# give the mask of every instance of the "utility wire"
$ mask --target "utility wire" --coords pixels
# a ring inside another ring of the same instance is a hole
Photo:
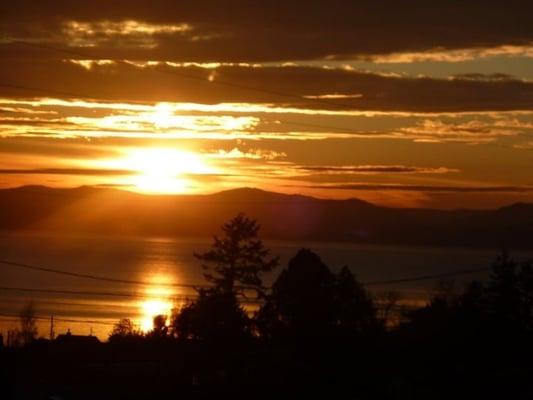
[[[144,295],[140,294],[134,294],[113,292],[89,291],[63,290],[51,289],[33,288],[11,287],[4,286],[0,286],[0,291],[10,291],[21,292],[40,293],[61,294],[68,295],[91,296],[110,297],[133,298],[145,299],[155,297],[161,297],[173,299],[185,299],[189,297],[186,295],[177,296],[175,295],[152,295],[148,294]],[[195,297],[194,293],[191,297]]]
[[[297,99],[301,101],[312,102],[318,104],[332,106],[345,109],[352,109],[357,105],[327,100],[327,99],[312,97],[291,93],[269,89],[262,87],[245,85],[232,81],[216,79],[211,79],[207,76],[194,75],[174,70],[154,69],[155,72],[168,75],[175,75],[190,79],[208,82],[206,83],[267,94],[281,97]],[[33,43],[19,40],[10,42],[12,43],[35,48],[78,57],[82,60],[101,60],[110,58],[100,56],[92,55],[75,50],[62,48],[41,43]],[[131,66],[133,62],[117,59],[109,59],[116,63]],[[446,106],[442,108],[446,111]]]
[[[116,324],[109,322],[94,320],[83,320],[79,319],[61,318],[56,318],[54,315],[54,321],[67,322],[75,323],[98,324],[112,326]],[[11,318],[14,320],[20,320],[20,315],[6,314],[0,313],[0,317]],[[50,317],[46,316],[41,316],[37,315],[32,317],[37,320],[50,320]]]
[[[312,102],[323,105],[333,106],[345,109],[354,109],[354,104],[340,103],[318,98],[306,97],[302,95],[267,89],[259,87],[243,85],[235,82],[220,80],[212,80],[208,77],[155,68],[156,72],[169,75],[174,75],[196,80],[203,81],[213,84],[236,88],[289,98],[295,98],[302,101],[308,102]],[[42,44],[19,41],[14,41],[13,43],[35,48],[71,55],[85,59],[98,60],[104,57],[96,57],[79,51]],[[0,87],[12,88],[24,90],[32,90],[59,94],[73,97],[88,98],[94,98],[91,96],[83,95],[66,92],[50,90],[43,88],[36,88],[20,85],[0,83]],[[353,134],[354,132],[344,128],[324,125],[291,121],[282,121],[283,124],[332,130],[336,132],[348,134]],[[131,63],[123,60],[113,60],[114,62],[131,66]],[[491,144],[498,147],[513,148],[515,147],[495,144]]]
[[[393,284],[412,282],[437,279],[455,276],[471,274],[481,272],[486,272],[492,269],[489,267],[484,267],[482,268],[461,270],[442,273],[429,275],[424,275],[412,277],[387,280],[373,281],[362,283],[365,286],[371,286]]]
[[[171,294],[167,295],[135,294],[113,292],[93,291],[60,290],[54,289],[12,287],[0,286],[0,291],[13,292],[41,293],[58,294],[68,295],[87,296],[112,297],[141,299],[148,300],[152,298],[163,298],[171,300],[175,300],[184,301],[197,298],[199,296],[195,293],[188,295],[181,295]],[[242,299],[242,303],[247,304],[259,304],[260,301],[252,299],[248,299]]]
[[[41,88],[34,87],[0,82],[0,87],[23,90],[32,91],[55,94],[62,96],[67,96],[71,98],[86,98],[90,99],[95,100],[95,98],[86,94],[77,93],[61,91],[39,87]],[[334,131],[338,133],[350,134],[354,134],[354,132],[348,129],[336,126],[332,126],[326,125],[283,120],[281,124],[299,126],[306,128],[315,128],[317,129]],[[113,103],[109,100],[105,100],[106,103]],[[131,102],[134,103],[140,104],[140,102]]]
[[[353,105],[339,103],[315,98],[311,98],[300,95],[277,91],[256,87],[248,86],[233,82],[220,80],[211,80],[207,77],[189,74],[176,71],[172,71],[159,69],[155,69],[154,71],[165,74],[175,75],[191,79],[203,81],[214,84],[269,94],[282,97],[299,99],[300,101],[312,102],[324,105],[353,109]],[[66,54],[72,55],[86,59],[95,59],[95,58],[78,51],[67,49],[63,49],[47,45],[18,41],[16,43],[36,48],[44,49]],[[91,96],[60,91],[52,90],[48,90],[44,88],[33,88],[28,86],[0,83],[0,87],[12,88],[24,90],[33,90],[43,92],[55,93],[61,95],[65,95],[73,97],[87,98],[91,98]],[[338,132],[349,134],[354,133],[348,129],[337,127],[292,121],[283,121],[284,124],[332,130]],[[121,60],[114,60],[115,62],[131,66],[128,62]]]
[[[219,79],[210,80],[209,77],[191,74],[174,70],[156,69],[152,70],[167,75],[174,75],[190,79],[207,82],[211,84],[272,95],[282,97],[296,99],[307,102],[313,102],[319,104],[347,108],[353,108],[354,105],[328,101],[323,99],[306,97],[301,95],[257,87]],[[104,57],[97,57],[74,50],[61,48],[53,46],[22,41],[18,41],[13,43],[15,43],[30,47],[42,49],[75,56],[84,59],[91,59],[93,60],[104,59]],[[131,63],[123,60],[114,59],[111,61],[124,65],[131,66]]]
[[[205,287],[209,287],[208,285],[196,284],[174,283],[158,283],[134,280],[121,279],[96,275],[71,272],[53,268],[42,267],[38,266],[15,262],[7,260],[0,260],[0,264],[37,271],[52,273],[68,276],[79,278],[110,282],[117,283],[137,285],[152,286],[157,285],[157,286],[180,287],[194,289]]]
[[[85,94],[62,91],[52,89],[5,83],[0,82],[0,86],[5,88],[40,92],[54,94],[61,96],[67,96],[71,98],[83,98],[101,101],[105,103],[113,103],[113,101],[106,99],[97,99],[92,96]],[[318,133],[325,133],[328,131],[348,135],[354,135],[358,133],[356,131],[336,126],[301,122],[289,120],[281,120],[281,124],[301,127],[306,128],[312,128],[320,130]],[[483,144],[483,145],[511,149],[517,149],[512,146],[489,142]],[[129,103],[147,105],[147,102],[134,101],[128,100]],[[520,136],[528,138],[532,136],[532,135],[525,133],[521,133]],[[364,137],[364,134],[369,132],[361,132],[359,136]]]
[[[75,273],[51,268],[41,267],[4,260],[0,260],[0,264],[4,264],[17,267],[44,272],[60,274],[75,277],[110,282],[150,286],[154,286],[154,283],[147,282],[143,281],[127,280],[94,275]],[[386,280],[382,280],[366,282],[361,283],[365,286],[372,286],[411,282],[427,280],[431,280],[474,273],[487,271],[491,269],[490,267],[482,267],[484,268],[470,269],[466,269],[441,273],[428,275],[422,275],[410,277]],[[162,286],[183,287],[195,289],[202,287],[212,287],[208,285],[168,283],[157,283],[156,285]]]

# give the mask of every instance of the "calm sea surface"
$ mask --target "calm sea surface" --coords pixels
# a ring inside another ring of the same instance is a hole
[[[0,264],[0,333],[17,325],[15,317],[25,305],[32,301],[40,318],[38,326],[40,336],[49,336],[50,316],[54,316],[54,333],[63,333],[68,329],[77,334],[94,334],[105,340],[114,323],[120,318],[131,318],[142,327],[148,325],[153,314],[165,313],[195,294],[194,290],[167,284],[204,284],[202,269],[192,253],[206,251],[212,242],[210,238],[164,239],[123,239],[83,236],[25,235],[0,235],[0,259],[83,274],[147,282],[147,286],[78,278]],[[490,266],[499,250],[475,249],[377,246],[324,243],[266,242],[272,253],[281,257],[281,269],[300,247],[307,247],[317,252],[332,270],[338,270],[347,264],[361,282],[370,282],[443,273]],[[395,289],[407,300],[424,299],[435,285],[433,280],[371,287],[374,292]],[[80,293],[62,293],[11,291],[5,287],[65,291],[74,291]],[[469,279],[487,277],[484,272],[455,277],[458,285]],[[512,255],[518,259],[533,259],[533,252],[517,252]],[[276,277],[276,272],[265,278],[267,285]],[[109,295],[95,295],[94,292],[104,292]]]

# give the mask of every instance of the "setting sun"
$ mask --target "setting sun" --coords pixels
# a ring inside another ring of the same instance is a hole
[[[490,398],[533,398],[533,252],[533,1],[368,0],[266,1],[174,1],[169,0],[85,1],[4,0],[0,10],[0,399],[137,399],[208,398],[217,396],[273,398],[317,395],[323,398]]]
[[[172,302],[159,299],[151,299],[145,301],[141,303],[141,307],[142,315],[140,322],[141,331],[146,332],[150,331],[153,327],[153,320],[156,316],[160,315],[169,316],[172,310]]]
[[[136,173],[133,177],[128,178],[128,183],[135,187],[137,191],[148,193],[185,193],[191,191],[192,181],[188,176],[195,175],[210,174],[216,172],[215,168],[209,165],[205,159],[199,154],[181,150],[169,148],[147,148],[145,149],[137,149],[129,151],[125,156],[116,160],[112,160],[106,163],[114,167],[132,171]]]

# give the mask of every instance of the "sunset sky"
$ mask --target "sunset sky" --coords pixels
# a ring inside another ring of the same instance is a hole
[[[0,6],[0,188],[40,184],[53,187],[104,186],[157,194],[206,193],[246,186],[287,193],[300,193],[325,198],[358,198],[383,205],[404,207],[473,208],[496,207],[520,201],[533,202],[533,7],[529,1],[400,1],[385,5],[378,1],[281,2],[268,0],[218,2],[130,1],[4,1]]]

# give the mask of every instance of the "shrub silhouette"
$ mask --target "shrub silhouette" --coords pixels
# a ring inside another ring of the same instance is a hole
[[[123,318],[118,321],[114,326],[110,336],[113,337],[124,337],[134,335],[136,332],[135,327],[132,321],[131,320],[127,318]]]
[[[114,326],[112,331],[109,337],[109,342],[113,344],[117,344],[118,343],[126,345],[134,345],[140,343],[144,339],[144,335],[140,330],[136,328],[134,324],[131,320],[127,318],[123,318],[118,321]]]
[[[407,312],[401,330],[421,339],[438,338],[449,342],[450,340],[463,343],[485,340],[511,341],[521,336],[530,334],[532,330],[533,298],[533,269],[530,262],[519,264],[504,251],[493,264],[490,278],[486,284],[476,281],[469,282],[461,293],[455,293],[443,291],[436,296],[424,307]]]
[[[250,324],[249,319],[233,293],[221,292],[215,290],[201,289],[197,299],[184,306],[174,317],[172,323],[174,331],[178,338],[211,341],[237,341],[242,339],[249,335],[250,331]]]

